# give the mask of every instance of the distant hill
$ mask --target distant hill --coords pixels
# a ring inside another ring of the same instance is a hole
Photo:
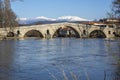
[[[19,20],[19,24],[20,26],[29,25],[33,25],[46,24],[56,23],[69,22],[80,22],[91,21],[89,20],[75,16],[66,16],[58,17],[57,19],[49,18],[42,16],[41,17],[33,18],[35,19],[25,18],[20,18]]]

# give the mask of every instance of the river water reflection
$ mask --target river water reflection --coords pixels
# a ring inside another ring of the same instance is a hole
[[[0,80],[120,80],[120,40],[113,40],[111,41],[103,39],[83,39],[61,38],[57,38],[59,39],[43,40],[39,39],[13,40],[6,40],[0,41]]]

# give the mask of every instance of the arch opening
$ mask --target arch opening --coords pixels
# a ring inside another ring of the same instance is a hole
[[[24,36],[25,37],[38,37],[43,38],[43,37],[42,33],[37,30],[31,30],[27,32]]]
[[[15,37],[15,34],[12,32],[8,32],[7,35],[7,37]]]
[[[65,37],[76,38],[80,38],[80,36],[78,32],[73,28],[69,26],[67,26],[63,28],[61,27],[57,30],[56,31],[53,36],[54,37]]]
[[[106,38],[106,36],[104,32],[100,30],[95,30],[91,32],[89,37],[92,38]]]

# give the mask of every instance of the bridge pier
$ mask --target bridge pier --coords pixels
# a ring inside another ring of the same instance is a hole
[[[45,34],[45,37],[43,38],[47,39],[51,39],[52,38],[51,34]]]

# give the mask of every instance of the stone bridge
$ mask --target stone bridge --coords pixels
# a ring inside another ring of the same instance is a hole
[[[16,35],[21,38],[28,37],[36,37],[47,38],[47,37],[51,38],[58,37],[59,31],[63,29],[65,30],[66,29],[68,30],[66,31],[72,30],[72,32],[74,35],[74,37],[79,38],[87,37],[104,38],[108,38],[115,37],[115,35],[114,35],[116,31],[115,28],[115,27],[108,26],[106,25],[107,26],[90,25],[75,23],[69,23],[65,22],[67,23],[59,23],[49,24],[39,25],[25,26],[17,27],[13,29],[5,28],[7,29],[0,28],[0,36],[5,36],[14,37]],[[67,34],[68,32],[66,32],[66,33]]]

